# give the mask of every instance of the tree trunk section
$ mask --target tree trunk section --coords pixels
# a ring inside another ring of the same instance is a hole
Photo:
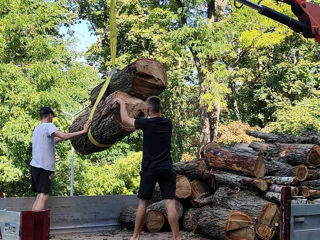
[[[320,179],[316,179],[318,180],[311,180],[303,182],[302,181],[302,185],[309,187],[311,189],[315,189],[320,190]]]
[[[262,197],[269,201],[276,203],[278,205],[280,205],[281,199],[281,193],[271,192],[265,192],[267,193],[263,193]],[[303,198],[299,198],[295,199],[292,199],[291,202],[293,204],[306,204],[308,202],[307,199]]]
[[[177,175],[176,180],[176,192],[175,194],[177,198],[182,199],[190,197],[192,195],[192,191],[190,182],[188,178],[182,175]]]
[[[119,222],[121,227],[129,230],[133,230],[134,229],[136,213],[136,208],[129,207],[131,208],[127,208],[122,211],[121,212],[119,218]]]
[[[296,166],[296,165],[305,164],[309,165],[316,166],[320,165],[320,146],[312,144],[284,144],[280,143],[272,144],[262,143],[257,141],[253,141],[249,146],[256,151],[260,152],[261,154],[269,159],[272,158],[279,158],[280,161]]]
[[[287,186],[296,185],[300,182],[294,177],[289,177],[273,176],[267,176],[263,179],[265,180],[269,183],[272,184],[285,185]]]
[[[183,175],[187,177],[191,180],[198,179],[206,179],[210,177],[210,173],[204,161],[205,160],[198,159],[200,160],[188,161],[184,162],[180,162],[174,163],[173,167],[177,175]]]
[[[92,135],[95,140],[101,144],[109,145],[106,147],[98,147],[91,143],[89,139],[87,134],[71,140],[73,147],[80,153],[85,155],[88,154],[102,151],[108,148],[113,144],[122,139],[126,136],[135,131],[122,123],[120,117],[120,108],[112,103],[114,98],[121,98],[126,104],[126,106],[129,116],[135,119],[148,116],[145,109],[145,103],[141,100],[130,96],[120,91],[113,93],[99,103],[96,109],[92,122],[91,127]],[[79,118],[75,119],[69,129],[69,132],[74,132],[82,130],[85,123],[88,119],[91,111],[91,108],[78,117]]]
[[[221,149],[210,148],[205,151],[205,160],[207,164],[215,168],[223,170],[229,170],[241,173],[247,176],[253,176],[251,177],[261,178],[265,176],[266,171],[266,167],[264,161],[262,157],[248,157],[234,153],[226,151]]]
[[[272,185],[269,185],[269,191],[272,192],[281,193],[281,190],[283,187],[287,187],[283,185],[270,184]],[[291,187],[291,196],[297,196],[299,193],[299,189],[296,187]]]
[[[162,212],[151,210],[147,212],[146,217],[146,227],[148,231],[153,233],[155,232],[159,232],[163,227],[165,223],[165,218]]]
[[[267,142],[274,143],[276,142],[281,143],[292,143],[311,144],[319,144],[319,137],[317,136],[302,137],[298,136],[290,135],[277,135],[269,133],[265,133],[260,131],[246,131],[246,134],[258,138],[263,139]]]
[[[262,209],[258,218],[258,221],[255,228],[256,228],[256,232],[258,237],[264,240],[267,240],[272,239],[275,234],[275,233],[279,227],[280,223],[280,213],[279,209],[277,205],[273,203],[268,203]]]
[[[191,187],[192,199],[194,200],[196,199],[201,195],[205,193],[210,193],[210,190],[208,186],[204,183],[198,180],[193,180],[191,183]]]
[[[165,200],[161,200],[163,201],[157,202],[152,204],[147,207],[147,212],[152,211],[157,211],[163,214],[166,219],[168,219],[168,217],[166,209]],[[181,218],[183,214],[183,206],[179,201],[175,201],[176,203],[176,207],[178,218]]]
[[[191,208],[186,211],[183,216],[182,223],[182,228],[187,231],[192,232],[197,232],[198,228],[199,215],[202,210],[203,212],[203,209],[210,209],[210,207],[209,206],[205,206],[201,208]]]
[[[212,204],[214,201],[214,194],[206,193],[202,193],[204,194],[199,195],[197,198],[192,200],[191,202],[192,206],[197,207],[195,208],[199,208],[207,205],[212,205]]]
[[[146,100],[149,96],[158,95],[166,88],[167,84],[167,75],[165,70],[162,64],[156,60],[146,59],[139,59],[113,75],[110,81],[108,88],[103,97],[103,99],[113,93],[117,91],[121,91],[126,93],[130,95],[141,99]],[[104,82],[94,88],[91,93],[91,104],[94,104],[101,89],[104,83]]]
[[[256,179],[242,176],[221,171],[216,170],[212,172],[215,178],[215,179],[218,183],[226,185],[232,187],[238,187],[242,189],[250,189],[263,191],[267,191],[268,187],[268,184],[265,180],[261,179]]]
[[[231,240],[248,239],[248,240],[252,239],[256,239],[256,235],[255,233],[252,219],[246,214],[242,212],[238,211],[234,211],[229,215],[226,226],[226,238],[227,240]]]

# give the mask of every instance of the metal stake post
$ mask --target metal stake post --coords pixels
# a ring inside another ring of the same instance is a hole
[[[74,192],[74,148],[71,143],[71,171],[70,188],[70,196],[73,196]],[[77,112],[73,114],[65,111],[62,111],[62,113],[67,114],[65,115],[71,116],[72,120],[73,123],[75,116],[82,112],[83,111],[87,108],[89,107],[87,106],[83,108]]]

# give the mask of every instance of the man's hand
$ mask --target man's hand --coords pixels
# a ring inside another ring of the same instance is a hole
[[[114,99],[113,100],[113,104],[116,103],[120,104],[121,105],[125,104],[125,102],[120,98],[116,98]]]
[[[91,127],[91,121],[90,120],[86,120],[88,121],[84,124],[83,129],[83,130],[86,134],[89,130],[90,125]]]

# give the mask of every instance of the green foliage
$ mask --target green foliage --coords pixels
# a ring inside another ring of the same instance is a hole
[[[313,131],[320,132],[320,102],[319,98],[306,98],[301,101],[297,102],[296,105],[290,105],[286,106],[282,109],[279,109],[276,113],[276,122],[272,122],[266,127],[266,131],[268,131],[279,134],[289,134],[300,135],[307,131]]]

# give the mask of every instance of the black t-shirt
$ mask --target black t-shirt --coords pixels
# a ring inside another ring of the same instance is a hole
[[[143,130],[143,150],[142,171],[158,168],[172,168],[172,160],[170,152],[171,148],[172,127],[172,123],[170,119],[159,117],[155,117],[147,119],[139,119],[135,120],[135,128]]]

